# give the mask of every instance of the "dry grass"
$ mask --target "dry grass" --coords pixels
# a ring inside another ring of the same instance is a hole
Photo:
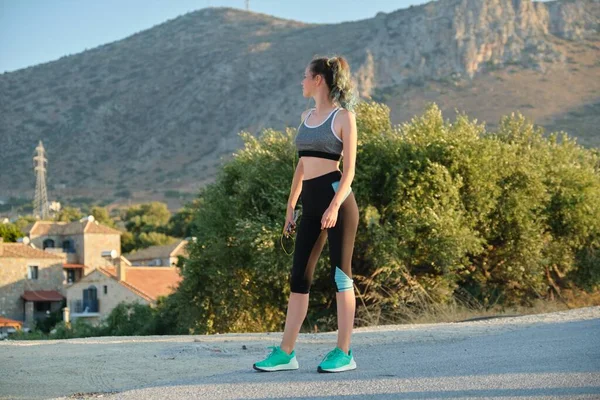
[[[399,313],[395,324],[410,323],[416,324],[423,323],[457,322],[474,319],[480,319],[494,317],[526,315],[554,312],[589,306],[596,306],[600,305],[600,291],[590,293],[580,290],[566,290],[562,292],[562,297],[557,300],[549,300],[539,299],[533,302],[532,306],[509,306],[507,307],[497,304],[487,307],[472,300],[468,301],[456,301],[452,303],[443,305],[435,304],[424,305],[421,310],[415,311],[405,310],[405,313]]]
[[[357,296],[357,307],[355,321],[355,327],[387,325],[459,322],[471,320],[548,313],[590,306],[600,306],[600,290],[590,293],[580,290],[563,290],[561,299],[555,300],[547,300],[541,299],[534,301],[531,306],[510,306],[506,307],[498,304],[487,306],[465,296],[448,304],[433,304],[421,298],[417,305],[401,306],[383,313],[376,306],[364,307],[361,302],[360,297]],[[337,330],[337,318],[334,314],[309,323],[310,329],[303,329],[303,332],[324,332]]]

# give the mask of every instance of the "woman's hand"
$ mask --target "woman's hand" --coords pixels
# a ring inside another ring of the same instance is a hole
[[[290,234],[295,230],[296,224],[294,221],[294,208],[290,206],[287,207],[286,217],[283,229],[283,235],[287,237]],[[290,226],[290,228],[288,231],[288,226]]]
[[[326,229],[334,227],[336,224],[338,216],[338,208],[330,205],[324,213],[322,217],[321,224],[321,229]]]

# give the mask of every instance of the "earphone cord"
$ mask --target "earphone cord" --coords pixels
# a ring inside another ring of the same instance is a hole
[[[292,255],[294,251],[293,249],[291,253],[288,253],[283,244],[283,234],[281,234],[280,241],[282,248],[287,255]]]

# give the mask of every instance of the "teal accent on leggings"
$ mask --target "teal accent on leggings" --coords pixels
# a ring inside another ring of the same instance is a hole
[[[340,291],[345,291],[353,289],[353,280],[346,275],[340,268],[336,266],[335,277],[335,281],[339,292]]]

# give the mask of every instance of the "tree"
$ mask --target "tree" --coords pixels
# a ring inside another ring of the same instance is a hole
[[[56,217],[56,221],[67,222],[77,221],[78,220],[82,218],[83,216],[80,209],[73,207],[67,206],[63,208],[62,208]]]
[[[36,217],[32,215],[25,215],[27,216],[22,216],[18,218],[15,222],[15,224],[17,227],[21,232],[25,232],[27,226],[37,221]]]
[[[180,210],[171,217],[167,226],[167,232],[170,236],[182,238],[189,237],[191,236],[192,224],[194,216],[198,206],[198,202],[199,201],[195,200],[187,204]]]
[[[162,229],[169,221],[171,214],[165,203],[157,202],[152,202],[130,207],[123,213],[122,218],[125,224],[127,231],[135,235],[138,235],[144,232],[148,233]]]
[[[104,207],[96,206],[92,206],[90,210],[90,214],[95,218],[95,220],[104,225],[115,228],[115,224],[114,220],[110,217],[108,210]]]
[[[4,242],[16,242],[17,239],[24,236],[23,232],[18,228],[16,224],[10,223],[4,224],[0,223],[0,235],[4,240]]]
[[[164,245],[173,243],[177,240],[162,233],[154,232],[148,232],[150,233],[143,232],[138,236],[137,241],[137,248],[146,248],[151,246],[160,245]]]
[[[128,232],[122,236],[122,252],[127,253],[139,249],[155,245],[162,245],[171,243],[177,239],[166,235],[169,231],[168,225],[171,215],[166,204],[159,202],[152,202],[131,207],[123,212],[122,219]]]

